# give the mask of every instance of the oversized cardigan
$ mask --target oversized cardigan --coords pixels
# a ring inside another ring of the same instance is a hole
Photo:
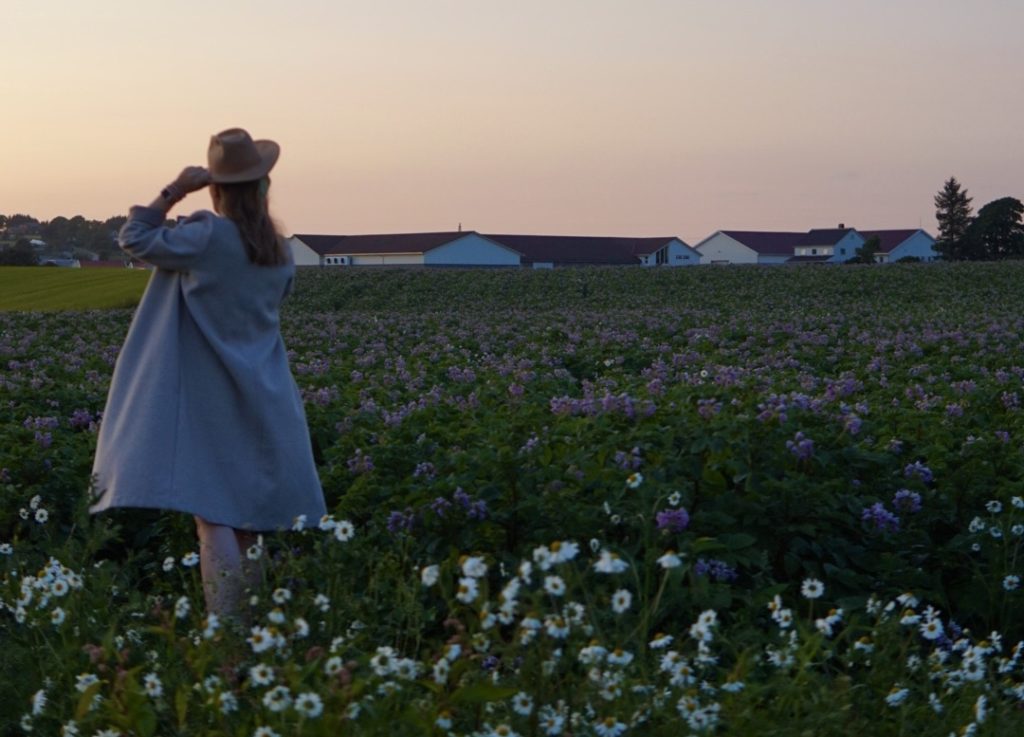
[[[290,369],[280,329],[279,306],[290,290],[295,270],[293,262],[278,266],[260,266],[250,263],[237,228],[230,220],[202,210],[173,227],[165,227],[162,211],[135,206],[119,235],[120,246],[130,255],[156,267],[134,316],[115,367],[100,428],[93,470],[94,513],[114,507],[160,508],[196,514],[210,522],[252,531],[288,528],[299,514],[316,521],[326,510],[314,460],[302,400]]]

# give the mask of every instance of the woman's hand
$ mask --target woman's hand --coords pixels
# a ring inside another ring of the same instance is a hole
[[[184,195],[201,189],[207,186],[210,182],[210,175],[206,168],[199,166],[189,166],[182,170],[173,183]]]

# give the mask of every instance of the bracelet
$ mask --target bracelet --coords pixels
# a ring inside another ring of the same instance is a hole
[[[169,205],[172,205],[184,198],[184,194],[180,190],[176,184],[172,183],[161,190],[160,195]]]

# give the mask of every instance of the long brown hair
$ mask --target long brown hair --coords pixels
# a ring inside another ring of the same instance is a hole
[[[260,180],[237,183],[211,183],[210,188],[214,206],[218,213],[231,220],[238,229],[250,261],[257,265],[280,265],[286,262],[282,241],[275,224],[269,213],[267,194],[270,182],[269,176]]]

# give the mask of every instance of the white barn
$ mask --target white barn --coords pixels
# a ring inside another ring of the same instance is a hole
[[[776,264],[783,263],[793,257],[795,245],[808,233],[792,232],[743,231],[724,231],[720,230],[698,243],[695,248],[699,252],[702,264]]]
[[[472,231],[458,232],[340,236],[295,234],[288,240],[296,265],[345,266],[375,265],[380,266],[520,266],[520,254],[511,248]]]
[[[881,230],[863,231],[862,234],[866,239],[877,235],[881,244],[875,260],[882,263],[889,263],[898,261],[904,258],[916,258],[922,261],[932,261],[939,257],[934,248],[936,240],[922,229],[905,229],[901,230]]]

